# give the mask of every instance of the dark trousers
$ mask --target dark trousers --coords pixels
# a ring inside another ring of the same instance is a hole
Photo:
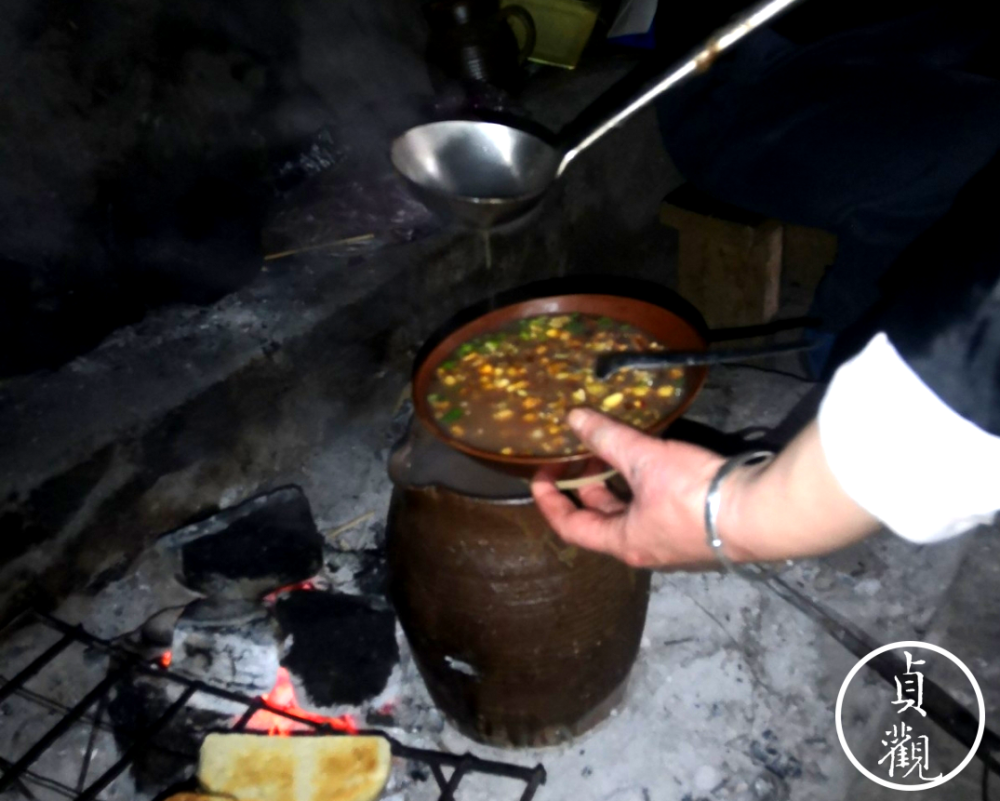
[[[813,313],[822,320],[824,330],[838,334],[866,317],[882,293],[881,279],[903,249],[947,212],[960,188],[1000,149],[1000,82],[968,68],[990,36],[976,21],[942,10],[933,10],[873,27],[846,32],[806,46],[796,45],[769,30],[751,35],[713,69],[660,101],[657,109],[666,148],[684,176],[702,190],[722,200],[786,221],[826,229],[838,235],[838,258],[817,291]]]

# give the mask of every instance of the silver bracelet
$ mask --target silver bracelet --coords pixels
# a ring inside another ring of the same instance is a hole
[[[743,572],[737,570],[736,565],[723,553],[723,542],[718,532],[717,523],[721,505],[721,486],[726,477],[737,468],[754,463],[765,463],[771,461],[775,456],[774,452],[761,450],[742,454],[726,460],[716,473],[709,486],[705,501],[704,516],[705,527],[707,536],[707,543],[720,563],[730,570],[736,572]]]

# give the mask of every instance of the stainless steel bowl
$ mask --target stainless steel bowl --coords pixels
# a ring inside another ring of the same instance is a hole
[[[477,228],[490,228],[519,217],[537,203],[555,178],[562,155],[558,150],[534,135],[506,125],[473,121],[453,120],[422,125],[411,129],[394,141],[391,151],[392,164],[426,205],[443,216]]]
[[[628,99],[585,130],[553,138],[557,147],[530,133],[508,125],[480,121],[452,120],[414,127],[392,142],[391,162],[425,204],[444,218],[485,230],[516,219],[536,205],[546,191],[578,154],[672,87],[710,67],[718,55],[755,29],[800,0],[763,0],[714,35],[685,60]]]

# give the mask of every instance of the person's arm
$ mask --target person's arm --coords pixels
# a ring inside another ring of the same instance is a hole
[[[611,554],[632,565],[646,567],[695,566],[715,561],[706,541],[704,506],[709,483],[725,459],[717,454],[691,444],[653,439],[593,411],[575,410],[569,421],[588,447],[623,474],[632,489],[633,499],[628,505],[618,500],[601,484],[579,490],[585,508],[579,509],[546,477],[540,475],[531,485],[537,504],[555,530],[564,539],[579,546]],[[878,529],[878,521],[858,505],[843,490],[825,462],[817,425],[813,422],[768,465],[739,468],[724,480],[718,526],[727,555],[734,561],[774,560],[819,555],[847,545]]]
[[[773,560],[818,555],[854,543],[884,524],[911,541],[924,543],[946,538],[991,520],[1000,504],[1000,438],[982,429],[947,406],[903,360],[884,334],[879,334],[860,354],[837,370],[817,416],[769,465],[740,468],[723,480],[718,527],[727,556],[734,561]],[[569,421],[590,449],[622,473],[634,493],[632,503],[619,502],[602,484],[581,490],[582,510],[560,493],[549,478],[539,475],[531,486],[538,506],[560,536],[580,546],[610,553],[634,565],[651,567],[686,566],[711,561],[703,517],[708,485],[724,461],[722,456],[694,445],[654,439],[592,411],[575,410]]]

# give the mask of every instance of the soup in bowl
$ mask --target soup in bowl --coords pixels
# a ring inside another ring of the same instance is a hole
[[[468,455],[525,475],[551,462],[579,462],[581,467],[590,455],[567,426],[567,416],[574,407],[593,408],[638,429],[654,434],[662,430],[688,407],[704,381],[705,367],[672,368],[652,370],[624,369],[601,381],[593,375],[594,360],[603,353],[631,350],[696,350],[705,348],[705,342],[694,326],[667,309],[631,298],[605,295],[568,295],[527,301],[493,311],[455,330],[435,346],[416,370],[413,393],[417,417],[437,436]]]

